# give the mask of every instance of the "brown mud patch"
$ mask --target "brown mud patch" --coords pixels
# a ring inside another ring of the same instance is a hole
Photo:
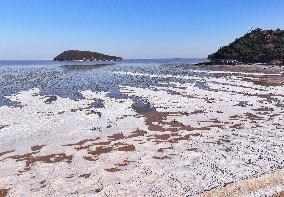
[[[185,149],[188,151],[197,152],[198,149],[196,148],[192,148],[188,149]]]
[[[175,120],[168,122],[166,120],[167,116],[181,116],[184,114],[178,113],[160,112],[155,112],[144,116],[146,120],[145,121],[148,126],[148,129],[151,131],[159,131],[163,132],[168,131],[173,132],[177,132],[181,130],[193,131],[194,130],[191,126],[187,126]]]
[[[241,118],[241,116],[237,115],[232,115],[234,116],[230,116],[229,119],[232,120],[240,120]]]
[[[134,151],[135,150],[135,146],[131,144],[128,144],[117,148],[118,151],[123,151],[127,152],[130,151]]]
[[[42,156],[34,156],[32,155],[36,153],[34,152],[32,153],[27,153],[22,155],[18,155],[7,157],[16,160],[16,162],[25,162],[25,166],[24,171],[22,171],[19,173],[24,172],[30,170],[31,166],[38,162],[49,163],[65,162],[70,163],[72,162],[73,157],[72,155],[68,156],[65,153],[53,154]]]
[[[115,172],[120,171],[122,170],[116,167],[112,167],[114,168],[109,168],[105,169],[105,171],[110,172]]]
[[[147,132],[142,130],[137,130],[133,132],[131,132],[129,136],[126,137],[128,138],[134,138],[143,136],[147,134]]]
[[[275,110],[273,108],[263,107],[262,108],[252,109],[253,111],[262,112],[271,112]]]
[[[169,143],[178,143],[180,141],[186,141],[190,140],[192,135],[189,134],[189,135],[182,136],[173,138],[169,140]]]
[[[65,178],[72,178],[76,175],[73,174],[70,174],[70,175]]]
[[[162,160],[166,159],[170,159],[170,157],[166,156],[160,156],[162,157],[156,156],[151,157],[154,159]]]
[[[33,151],[38,151],[42,149],[40,148],[42,148],[46,145],[34,145],[36,146],[32,146],[31,149]]]
[[[201,134],[188,134],[183,136],[178,134],[179,133],[174,133],[172,134],[157,134],[152,136],[147,139],[148,141],[152,141],[158,143],[165,143],[163,142],[172,143],[178,143],[180,141],[187,141],[191,139],[191,136],[198,136]]]
[[[89,155],[84,156],[83,158],[86,160],[90,161],[94,161],[98,160],[100,155],[109,153],[115,151],[119,151],[128,152],[135,151],[135,146],[132,144],[125,144],[120,142],[110,146],[100,146],[95,148],[97,149],[93,150],[89,150],[88,153]]]
[[[189,125],[184,125],[183,123],[179,122],[174,119],[173,121],[166,121],[167,117],[170,116],[180,116],[187,115],[185,116],[189,115],[187,114],[176,112],[154,112],[154,113],[146,115],[145,118],[146,119],[145,121],[148,126],[148,129],[151,131],[159,131],[164,132],[168,131],[173,132],[178,132],[181,130],[189,131],[193,131],[197,129],[198,128],[194,128]]]
[[[91,144],[93,145],[110,145],[111,143],[111,141],[99,141],[101,142],[95,142]]]
[[[94,139],[88,139],[82,140],[76,143],[63,145],[61,146],[81,146],[90,141],[94,141],[100,139],[98,138]]]
[[[46,187],[46,180],[41,181],[39,182],[41,186],[39,187],[42,188]]]
[[[268,86],[283,86],[284,84],[284,76],[262,76],[264,77],[256,78],[252,78],[254,79],[248,78],[244,78],[244,81],[251,82],[255,84],[255,85]]]
[[[159,152],[164,152],[165,150],[169,150],[174,149],[172,146],[170,147],[164,148],[160,148],[156,151]]]
[[[78,177],[89,178],[91,174],[91,173],[86,173],[81,175]]]
[[[123,170],[122,169],[118,167],[124,167],[128,165],[129,165],[130,161],[126,160],[122,161],[121,163],[115,164],[114,164],[116,167],[109,168],[105,169],[104,170],[108,172],[115,172]]]
[[[284,192],[282,192],[275,194],[271,195],[271,197],[284,197]]]
[[[95,158],[91,156],[83,156],[84,159],[90,161],[97,161],[98,159],[99,158]]]
[[[111,135],[113,136],[108,136],[109,139],[113,141],[124,139],[126,137],[121,133],[117,133],[115,134]]]
[[[78,151],[81,150],[88,149],[93,146],[99,145],[100,146],[108,145],[111,144],[111,141],[97,141],[101,138],[96,138],[94,139],[90,139],[82,140],[78,142],[73,144],[69,144],[63,145],[61,146],[71,146],[71,147],[75,146],[74,149]],[[91,144],[85,145],[85,144],[89,142],[93,142]]]
[[[217,119],[213,119],[201,121],[197,121],[200,123],[204,122],[205,123],[213,123],[211,124],[206,126],[200,127],[193,127],[189,125],[185,125],[182,123],[174,119],[173,121],[167,121],[167,117],[170,116],[172,117],[177,116],[187,116],[191,115],[187,113],[171,112],[154,112],[154,113],[146,115],[145,117],[145,121],[148,126],[149,131],[153,131],[168,132],[166,131],[175,132],[173,133],[178,132],[182,130],[189,131],[207,131],[211,128],[217,127],[218,128],[223,128],[224,124],[218,120]]]
[[[172,135],[166,134],[162,134],[160,135],[154,135],[155,139],[159,140],[164,141],[168,140],[171,136]]]
[[[75,146],[74,149],[78,151],[80,150],[87,149],[92,146],[92,144],[86,145],[84,145],[88,142],[92,142],[97,140],[101,138],[97,138],[95,139],[88,139],[82,140],[78,142],[73,144],[69,144],[63,145],[61,146],[71,146],[71,147]]]
[[[247,112],[248,113],[244,113],[244,116],[253,122],[250,123],[256,123],[256,120],[264,120],[263,117],[258,116],[254,114]]]
[[[257,73],[274,74],[278,74],[282,72],[284,72],[284,68],[279,66],[275,66],[257,65],[193,65],[192,68],[194,70],[203,70],[222,71],[234,72],[251,73]]]
[[[194,115],[199,114],[208,113],[204,110],[196,110],[190,113],[190,114]]]
[[[14,152],[16,150],[10,150],[12,151],[8,151],[0,152],[0,157],[6,154]]]
[[[116,166],[123,167],[129,165],[130,161],[126,160],[125,160],[121,163],[115,164]]]
[[[9,189],[0,189],[0,197],[6,197],[8,194]]]
[[[92,155],[98,155],[111,152],[113,149],[114,148],[110,147],[98,146],[100,147],[95,147],[97,148],[93,151],[89,151],[88,153]]]
[[[207,120],[199,121],[197,122],[210,123],[214,123],[218,124],[222,122],[220,121],[216,118],[214,119]]]

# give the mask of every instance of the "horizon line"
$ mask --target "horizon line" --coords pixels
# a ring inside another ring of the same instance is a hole
[[[209,59],[205,57],[173,57],[171,58],[134,58],[124,59],[121,61],[130,60],[156,60],[171,59]],[[54,61],[56,60],[50,59],[0,59],[0,61]]]

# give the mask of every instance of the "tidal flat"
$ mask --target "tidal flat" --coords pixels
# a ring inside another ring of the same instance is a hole
[[[83,69],[67,69],[59,65],[40,66],[0,67],[0,194],[11,196],[45,196],[49,195],[60,196],[186,196],[267,196],[284,191],[284,101],[283,68],[273,72],[263,71],[258,69],[238,70],[199,68],[186,64],[144,63],[123,63],[89,68],[85,64]]]

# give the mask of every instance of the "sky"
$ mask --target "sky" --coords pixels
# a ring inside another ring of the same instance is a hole
[[[128,59],[141,58],[202,58],[228,44],[246,33],[250,27],[266,29],[284,29],[284,0],[279,0],[0,0],[0,60],[24,60],[51,59],[65,50],[74,49],[95,51],[111,55],[121,56]]]

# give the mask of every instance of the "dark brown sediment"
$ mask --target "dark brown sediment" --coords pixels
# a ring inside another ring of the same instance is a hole
[[[89,178],[91,174],[91,173],[86,173],[81,175],[78,177]]]
[[[108,153],[112,151],[114,149],[112,147],[98,146],[100,147],[95,147],[97,148],[93,151],[88,151],[89,154],[94,155],[99,155],[104,153]]]
[[[284,84],[284,75],[282,76],[264,76],[260,77],[246,78],[242,79],[245,81],[251,82],[255,84],[255,85],[268,86],[283,86]]]
[[[131,132],[130,135],[127,136],[127,138],[134,138],[138,137],[143,136],[146,134],[147,134],[147,132],[142,130],[138,130]]]
[[[98,159],[99,158],[95,158],[91,156],[83,156],[84,159],[90,161],[97,161]]]
[[[0,152],[0,157],[6,154],[14,152],[16,150],[10,150],[12,151],[8,151]]]
[[[71,144],[61,145],[64,146],[81,146],[87,142],[92,141],[94,141],[100,138],[95,138],[97,139],[85,139],[75,143]]]
[[[124,145],[120,147],[117,148],[118,151],[123,151],[127,152],[130,151],[134,151],[135,150],[135,146],[131,144],[128,144]]]
[[[152,131],[160,131],[164,132],[166,131],[177,132],[180,130],[194,131],[192,130],[194,129],[190,126],[183,125],[183,124],[175,120],[169,122],[165,121],[167,116],[180,116],[183,114],[176,112],[178,113],[162,112],[153,112],[153,113],[145,115],[145,121],[148,126],[148,129]],[[168,126],[167,128],[163,127],[163,126],[167,125]],[[158,123],[159,124],[154,124],[154,123]]]
[[[122,170],[116,167],[112,167],[114,168],[109,168],[105,169],[105,171],[110,172],[115,172],[120,171]]]
[[[9,189],[0,189],[0,197],[6,197],[8,194]]]
[[[71,163],[72,161],[73,156],[71,155],[69,155],[69,156],[64,153],[53,154],[41,156],[35,156],[33,155],[39,152],[31,152],[33,153],[28,153],[21,155],[16,155],[8,157],[8,158],[16,160],[16,162],[22,161],[25,162],[25,168],[23,172],[30,170],[31,166],[36,163],[39,162],[47,163],[51,163],[64,162]]]
[[[275,194],[272,194],[271,197],[284,197],[284,192],[283,191]]]
[[[154,159],[162,160],[165,159],[170,159],[170,157],[166,156],[159,157],[157,156],[153,156]]]
[[[124,139],[126,137],[121,133],[116,133],[111,136],[109,136],[107,137],[113,141]]]
[[[251,65],[247,65],[243,64],[239,65],[207,65],[203,64],[205,65],[194,65],[193,64],[192,69],[197,70],[203,70],[222,71],[234,72],[251,73],[257,73],[274,74],[278,74],[282,72],[284,72],[284,67],[282,66],[275,66],[257,65],[255,64]]]
[[[124,159],[122,163],[114,164],[117,166],[123,167],[129,165],[130,161],[126,160],[125,161]]]
[[[164,148],[160,148],[156,151],[159,152],[164,152],[165,150],[169,150],[174,148],[171,146],[170,147]]]
[[[40,149],[46,145],[34,145],[36,146],[32,146],[31,149],[33,151],[37,151],[42,150]]]

